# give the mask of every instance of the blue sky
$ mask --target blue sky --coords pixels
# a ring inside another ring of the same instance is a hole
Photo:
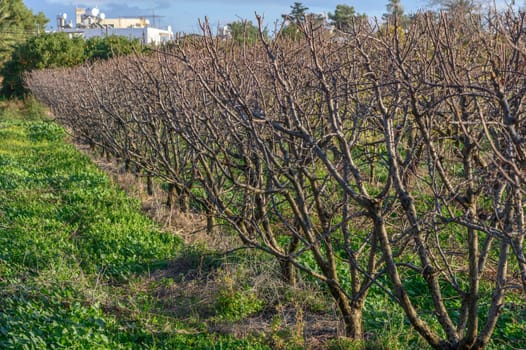
[[[226,0],[220,1],[204,0],[176,1],[164,0],[24,0],[25,5],[36,13],[42,11],[50,19],[49,26],[56,27],[56,17],[57,13],[67,13],[70,19],[74,19],[74,12],[75,6],[90,8],[97,6],[108,17],[162,15],[158,20],[161,26],[171,25],[174,32],[199,32],[197,20],[207,16],[212,26],[223,25],[239,19],[254,19],[254,12],[265,16],[265,23],[270,25],[280,18],[281,14],[288,13],[294,1],[274,0],[261,1],[255,0]],[[319,13],[326,12],[333,12],[337,4],[345,4],[353,6],[360,13],[366,13],[371,16],[381,16],[385,11],[387,0],[306,0],[300,2],[309,8],[309,12]],[[429,0],[401,0],[406,13],[412,13],[428,5]]]

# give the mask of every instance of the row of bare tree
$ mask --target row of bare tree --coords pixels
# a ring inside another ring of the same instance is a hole
[[[483,18],[417,15],[405,31],[394,22],[383,25],[357,17],[345,33],[329,33],[307,21],[297,24],[302,38],[292,41],[279,36],[245,45],[213,38],[208,25],[203,25],[203,37],[180,39],[170,47],[150,55],[135,55],[71,69],[33,71],[26,83],[36,97],[50,106],[59,121],[68,127],[77,137],[152,178],[168,184],[168,203],[184,210],[196,209],[207,214],[211,234],[216,219],[237,233],[245,245],[265,251],[278,259],[285,279],[294,285],[298,270],[323,282],[338,306],[349,337],[361,338],[364,303],[371,288],[384,291],[403,309],[411,325],[434,349],[480,349],[487,345],[505,306],[505,293],[526,293],[525,227],[526,137],[525,101],[526,91],[526,27],[524,14],[510,12],[505,14],[493,13]]]

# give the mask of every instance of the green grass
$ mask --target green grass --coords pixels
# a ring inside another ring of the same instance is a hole
[[[184,251],[183,243],[174,235],[163,231],[140,212],[140,204],[113,185],[109,178],[95,167],[90,160],[64,141],[66,135],[63,129],[52,122],[36,117],[38,110],[31,105],[32,117],[24,120],[13,107],[4,108],[0,121],[0,348],[5,349],[235,349],[260,349],[265,347],[249,340],[237,339],[227,335],[209,334],[198,324],[184,324],[175,318],[161,312],[149,290],[139,290],[133,286],[143,284],[155,270],[162,268]]]

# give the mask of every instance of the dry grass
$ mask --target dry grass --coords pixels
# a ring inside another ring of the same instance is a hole
[[[280,281],[277,277],[276,267],[272,260],[259,260],[259,266],[249,263],[229,263],[226,257],[220,265],[210,265],[205,258],[190,255],[176,260],[166,269],[155,271],[150,280],[152,291],[166,312],[190,323],[197,321],[206,322],[209,332],[227,334],[242,338],[247,337],[255,337],[262,339],[276,349],[283,349],[297,346],[308,349],[325,349],[327,340],[343,334],[343,326],[338,320],[337,312],[331,303],[317,290],[302,283],[300,288],[294,289]],[[217,297],[225,287],[225,283],[235,285],[250,285],[250,290],[255,292],[259,300],[264,300],[264,309],[260,312],[234,321],[218,318],[215,308]]]

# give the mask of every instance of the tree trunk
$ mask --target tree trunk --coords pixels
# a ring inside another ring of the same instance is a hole
[[[125,159],[124,164],[124,172],[126,173],[130,173],[131,168],[130,165],[131,163],[129,159]]]
[[[281,277],[283,281],[292,287],[296,287],[297,283],[296,269],[292,262],[288,260],[282,260],[284,261],[280,261],[280,263]]]
[[[398,300],[398,303],[404,311],[414,329],[435,349],[443,349],[442,347],[443,343],[440,338],[428,324],[419,317],[417,310],[412,303],[405,289],[397,267],[385,224],[383,217],[379,215],[374,218],[375,233],[379,242],[385,260],[387,273],[392,284],[394,293]]]
[[[151,175],[149,173],[147,176],[147,194],[150,196],[154,195],[153,194],[153,180]]]
[[[359,302],[352,305],[348,298],[340,289],[333,285],[329,284],[329,291],[336,301],[338,306],[339,311],[341,312],[345,327],[345,336],[354,339],[358,340],[362,339],[363,335],[362,321],[363,311],[362,313],[363,306],[363,302]]]
[[[167,193],[167,197],[166,206],[171,209],[173,208],[175,200],[175,185],[173,184],[169,184],[168,187]]]
[[[344,316],[344,320],[346,329],[346,336],[350,337],[350,338],[359,340],[363,338],[363,330],[362,325],[363,311],[362,313],[363,308],[362,306],[354,308],[355,307],[351,308],[351,313],[346,319]]]
[[[296,268],[292,262],[288,260],[284,260],[280,262],[282,280],[294,288],[297,284],[297,277]],[[287,252],[289,255],[295,252],[299,246],[300,241],[297,236],[293,236],[287,250]]]
[[[210,212],[208,213],[207,214],[207,234],[209,234],[210,235],[214,233],[215,223],[215,218],[211,212]]]
[[[178,199],[179,207],[182,212],[188,212],[190,207],[190,201],[189,196],[186,192],[185,190],[178,190],[177,196],[178,194]]]

